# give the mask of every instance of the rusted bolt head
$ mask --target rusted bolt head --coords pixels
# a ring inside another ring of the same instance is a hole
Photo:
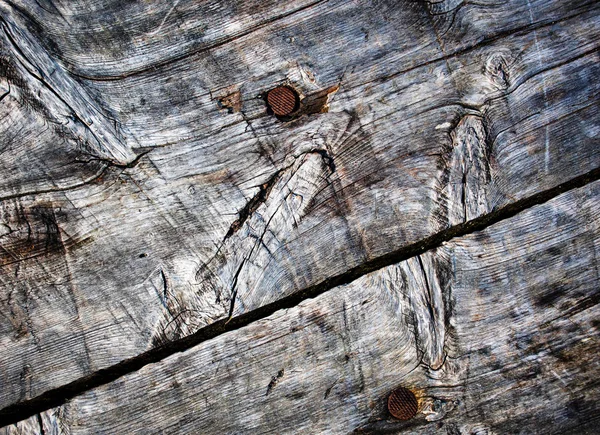
[[[400,387],[391,392],[388,401],[388,410],[392,416],[400,420],[408,420],[414,417],[418,410],[418,402],[416,397],[413,392],[404,387]]]
[[[287,116],[293,113],[297,108],[299,101],[299,97],[297,92],[289,86],[278,86],[267,93],[267,102],[269,107],[276,116]]]

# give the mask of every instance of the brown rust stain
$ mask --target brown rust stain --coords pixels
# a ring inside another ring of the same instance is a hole
[[[231,86],[222,91],[220,96],[216,97],[217,107],[222,110],[227,110],[229,114],[240,112],[242,107],[242,98],[240,90],[236,86]]]
[[[272,89],[264,94],[264,99],[268,109],[268,113],[275,115],[281,121],[285,122],[297,119],[305,115],[327,113],[329,109],[329,104],[333,96],[339,89],[339,85],[331,86],[304,95],[304,90],[298,89],[294,86],[287,84],[283,84]]]
[[[412,418],[417,414],[419,406],[418,405],[418,401],[416,395],[410,390],[404,387],[399,387],[392,391],[388,398],[388,410],[393,417],[400,420],[408,420]]]
[[[267,92],[267,103],[270,110],[277,116],[289,116],[296,110],[299,104],[299,96],[297,91],[289,86],[279,86]]]

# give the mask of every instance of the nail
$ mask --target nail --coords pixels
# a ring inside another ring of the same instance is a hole
[[[408,420],[414,417],[418,410],[418,402],[416,397],[413,392],[408,389],[400,386],[391,393],[388,399],[388,410],[392,416],[400,420]]]
[[[269,107],[274,114],[278,116],[288,116],[294,112],[298,108],[299,100],[298,94],[295,90],[288,86],[278,86],[267,93],[267,102]]]

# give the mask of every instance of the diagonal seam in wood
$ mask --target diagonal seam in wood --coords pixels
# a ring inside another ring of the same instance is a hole
[[[203,328],[191,335],[166,344],[107,368],[95,372],[68,384],[48,391],[37,397],[14,404],[0,410],[0,427],[16,423],[48,409],[62,405],[68,400],[86,391],[111,382],[125,375],[136,371],[147,365],[160,361],[176,353],[185,351],[197,345],[227,332],[234,331],[273,314],[278,310],[292,308],[307,299],[314,298],[338,286],[347,284],[364,275],[393,264],[412,258],[437,247],[449,240],[482,230],[494,224],[512,217],[528,209],[546,202],[564,193],[584,186],[600,179],[600,167],[552,188],[515,202],[502,208],[467,222],[452,227],[395,251],[366,262],[343,273],[326,279],[320,283],[235,318],[223,319]]]

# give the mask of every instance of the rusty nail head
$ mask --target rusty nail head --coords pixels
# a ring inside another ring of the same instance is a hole
[[[408,420],[414,417],[418,410],[418,402],[416,397],[413,392],[408,389],[400,386],[391,393],[388,399],[388,410],[392,416],[400,420]]]
[[[288,86],[278,86],[267,93],[267,103],[275,115],[280,116],[287,116],[293,113],[297,108],[299,100],[298,94],[295,90]]]

